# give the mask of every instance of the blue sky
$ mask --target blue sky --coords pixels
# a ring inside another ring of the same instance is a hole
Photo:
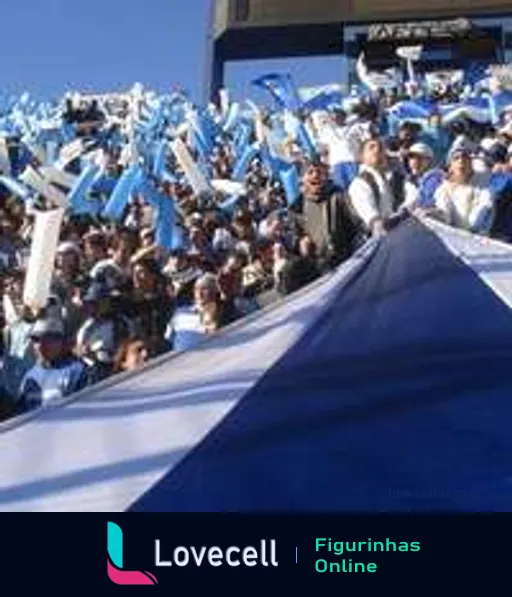
[[[25,91],[42,98],[55,97],[70,89],[85,91],[106,91],[124,89],[139,81],[145,85],[162,91],[178,84],[187,89],[196,100],[201,99],[206,70],[209,0],[22,0],[2,0],[2,34],[0,38],[0,91],[11,94]],[[338,77],[339,63],[334,59],[314,59],[233,64],[227,68],[227,80],[237,97],[248,94],[252,78],[265,72],[284,70],[292,73],[300,85],[329,83]]]

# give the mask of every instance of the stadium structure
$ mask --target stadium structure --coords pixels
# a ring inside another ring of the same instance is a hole
[[[427,69],[466,68],[470,65],[486,65],[512,61],[512,5],[505,0],[461,0],[455,3],[444,0],[432,0],[426,3],[418,0],[301,0],[217,0],[212,14],[211,57],[211,69],[208,87],[214,96],[223,83],[226,63],[231,61],[336,55],[340,56],[340,77],[347,86],[355,79],[355,66],[358,56],[364,50],[370,68],[391,68],[398,60],[395,51],[399,45],[423,45],[422,66]]]

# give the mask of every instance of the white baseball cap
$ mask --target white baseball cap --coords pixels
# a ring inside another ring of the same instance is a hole
[[[425,143],[418,142],[420,143],[413,144],[408,151],[409,155],[417,155],[434,160],[434,153],[430,146]]]

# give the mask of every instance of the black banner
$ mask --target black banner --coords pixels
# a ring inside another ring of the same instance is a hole
[[[466,35],[471,31],[472,27],[471,23],[466,19],[458,19],[450,21],[429,21],[375,24],[370,26],[368,32],[368,41],[393,40],[418,40],[460,37]]]
[[[97,595],[109,592],[120,595],[142,591],[149,595],[162,590],[170,594],[240,594],[257,589],[290,595],[306,590],[353,591],[392,590],[394,595],[405,595],[435,587],[440,595],[455,586],[459,595],[478,586],[491,590],[508,580],[508,538],[512,517],[507,514],[493,515],[328,515],[322,516],[280,515],[270,516],[226,514],[170,514],[72,515],[62,514],[44,516],[4,515],[2,529],[3,590],[5,594],[48,591],[52,594]]]

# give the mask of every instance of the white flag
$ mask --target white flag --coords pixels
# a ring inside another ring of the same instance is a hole
[[[50,292],[55,257],[58,245],[61,225],[65,210],[61,208],[53,210],[36,212],[33,236],[24,287],[23,299],[24,304],[35,310],[41,309],[46,306]]]
[[[399,47],[396,51],[397,55],[405,60],[415,61],[419,61],[421,57],[423,50],[423,45],[417,46],[405,46]]]

